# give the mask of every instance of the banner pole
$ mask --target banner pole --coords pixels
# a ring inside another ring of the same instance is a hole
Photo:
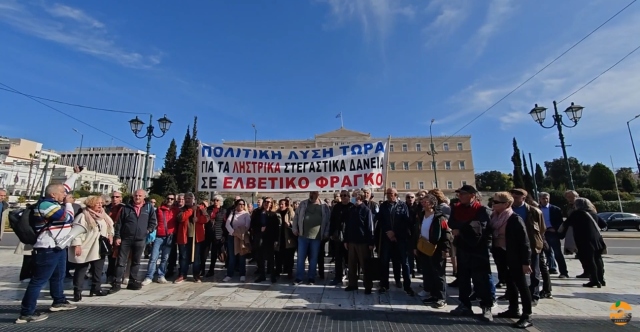
[[[384,196],[388,187],[387,184],[388,180],[388,176],[390,161],[390,149],[391,135],[388,136],[388,137],[385,156],[386,162],[385,161],[384,187],[383,200],[385,200]]]
[[[197,225],[197,221],[198,201],[197,202],[198,196],[198,185],[200,164],[199,159],[201,147],[200,141],[198,139],[196,142],[196,159],[195,157],[196,163],[195,181],[194,192],[194,203],[192,207],[193,211],[193,220],[194,224],[193,227],[194,231],[194,235],[192,240],[191,253],[191,263],[194,263],[195,259],[195,245],[197,238],[197,231],[196,229]]]

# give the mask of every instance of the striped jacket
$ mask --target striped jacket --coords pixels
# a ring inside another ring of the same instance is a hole
[[[56,239],[60,239],[69,234],[74,220],[74,209],[73,204],[69,203],[63,205],[51,198],[47,197],[38,201],[35,205],[34,213],[35,223],[34,225],[36,233],[40,233],[34,248],[54,248],[56,245]],[[69,193],[76,181],[78,175],[74,173],[67,180],[64,184],[65,193]],[[45,226],[48,228],[41,232]]]

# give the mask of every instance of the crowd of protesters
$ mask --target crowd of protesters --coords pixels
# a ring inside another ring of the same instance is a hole
[[[537,203],[521,188],[495,193],[487,207],[482,204],[478,192],[473,186],[465,185],[456,191],[455,202],[451,202],[439,189],[407,193],[403,202],[395,188],[385,189],[386,200],[375,201],[370,189],[338,192],[332,201],[320,199],[319,192],[310,192],[308,199],[298,202],[287,197],[277,200],[271,197],[261,197],[255,207],[237,195],[231,206],[224,206],[223,196],[215,195],[211,201],[197,202],[194,193],[168,194],[159,206],[147,198],[144,190],[136,190],[130,202],[122,203],[122,192],[114,192],[108,205],[102,197],[93,196],[86,199],[84,209],[75,210],[69,184],[47,186],[46,196],[36,210],[41,225],[49,225],[32,248],[21,246],[24,253],[32,250],[33,257],[21,273],[20,279],[30,279],[17,323],[37,322],[47,318],[47,314],[35,312],[36,299],[45,282],[49,282],[53,300],[51,311],[73,310],[77,307],[66,299],[63,292],[64,274],[73,268],[73,302],[82,301],[84,278],[91,278],[90,296],[103,296],[119,292],[124,284],[128,290],[139,290],[153,282],[178,284],[188,281],[199,283],[220,273],[224,274],[223,282],[232,282],[238,273],[240,282],[247,282],[247,260],[257,265],[254,282],[278,282],[282,277],[296,285],[304,283],[312,285],[325,277],[325,256],[330,256],[334,267],[333,279],[327,285],[342,286],[346,278],[345,291],[352,292],[364,287],[364,294],[372,294],[376,279],[378,293],[383,294],[389,290],[391,274],[397,288],[401,288],[409,296],[415,296],[412,280],[418,275],[422,278],[420,296],[424,304],[440,310],[447,306],[447,287],[457,287],[459,304],[450,314],[458,316],[473,316],[472,303],[479,300],[482,320],[493,321],[492,309],[498,301],[508,301],[509,309],[494,316],[519,319],[513,327],[524,328],[531,326],[532,309],[541,299],[552,298],[551,275],[559,274],[559,278],[570,278],[560,240],[565,238],[565,250],[577,254],[585,271],[577,278],[590,278],[585,287],[606,287],[602,257],[606,247],[599,232],[603,225],[590,201],[569,190],[566,194],[569,205],[566,222],[560,208],[549,204],[549,194],[541,192]],[[56,241],[64,236],[73,223],[82,224],[88,231],[73,240],[68,250],[55,250]],[[445,273],[449,259],[456,279],[447,285]],[[146,255],[149,259],[146,274],[140,275],[141,258]],[[102,289],[102,277],[106,260],[106,274],[110,289]],[[497,267],[497,281],[491,271],[491,258]],[[496,297],[496,289],[506,288],[504,295]]]

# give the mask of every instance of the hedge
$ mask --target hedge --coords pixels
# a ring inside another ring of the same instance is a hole
[[[596,208],[598,212],[620,212],[620,205],[618,201],[601,201],[599,202],[592,202]],[[623,211],[629,213],[640,213],[640,201],[623,201],[622,204]]]

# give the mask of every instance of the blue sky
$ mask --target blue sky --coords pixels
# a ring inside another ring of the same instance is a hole
[[[631,1],[623,0],[518,1],[514,0],[404,0],[190,1],[117,1],[68,1],[64,2],[0,0],[0,82],[29,94],[99,107],[154,114],[155,120],[165,114],[175,123],[166,138],[154,139],[152,151],[162,158],[172,136],[180,143],[195,114],[199,117],[199,137],[204,141],[253,140],[252,122],[257,126],[259,139],[305,138],[340,127],[336,114],[343,112],[345,127],[383,137],[428,135],[430,119],[435,118],[434,134],[450,135]],[[535,162],[561,157],[556,130],[541,129],[527,114],[535,103],[551,108],[553,99],[561,100],[634,49],[640,33],[640,4],[633,5],[503,102],[458,133],[472,135],[476,171],[496,170],[511,171],[511,139],[516,136],[523,151],[533,153]],[[589,163],[608,162],[611,154],[617,167],[634,166],[633,154],[625,123],[640,112],[640,51],[560,105],[562,111],[573,101],[585,107],[584,116],[576,128],[565,130],[570,155]],[[0,135],[36,140],[55,150],[69,150],[79,145],[79,137],[70,128],[76,128],[85,134],[85,146],[110,146],[112,138],[19,95],[0,91]],[[146,143],[133,137],[127,122],[134,115],[107,113],[53,104],[52,105],[142,149]],[[640,119],[631,125],[640,141]]]

